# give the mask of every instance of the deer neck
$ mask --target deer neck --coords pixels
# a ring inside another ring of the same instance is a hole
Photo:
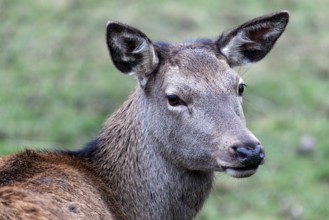
[[[171,163],[167,161],[155,151],[156,140],[152,140],[148,135],[147,129],[144,126],[143,106],[142,97],[138,97],[138,92],[134,92],[130,97],[122,106],[106,123],[96,142],[97,146],[93,154],[93,165],[98,173],[120,199],[120,201],[129,219],[191,219],[197,214],[208,195],[212,185],[213,173],[190,171],[176,167]]]

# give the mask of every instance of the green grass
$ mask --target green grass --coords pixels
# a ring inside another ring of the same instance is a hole
[[[22,1],[0,0],[0,154],[4,155],[16,152],[26,147],[43,149],[56,148],[78,148],[96,135],[106,117],[120,105],[135,85],[134,80],[119,73],[111,64],[104,40],[104,31],[107,20],[111,19],[128,23],[141,29],[153,40],[162,40],[174,42],[203,37],[216,37],[223,31],[256,16],[287,8],[292,16],[286,31],[273,50],[263,61],[255,65],[236,70],[244,76],[247,86],[245,108],[249,127],[262,142],[266,149],[267,161],[254,177],[242,180],[233,179],[219,172],[210,198],[199,216],[199,220],[212,219],[248,219],[252,220],[269,219],[329,219],[328,199],[329,195],[329,165],[327,161],[329,154],[329,62],[329,21],[328,17],[329,5],[326,0],[260,1],[253,0],[243,1],[219,1],[215,0],[203,1],[153,1],[149,0],[97,1],[66,0],[54,1],[30,0]],[[310,134],[316,141],[316,149],[312,155],[304,156],[297,154],[297,148],[300,138]]]

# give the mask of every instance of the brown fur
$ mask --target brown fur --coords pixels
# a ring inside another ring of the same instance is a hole
[[[102,219],[124,219],[126,218],[117,202],[114,198],[112,191],[107,188],[99,178],[93,173],[85,162],[72,157],[63,155],[59,153],[38,152],[27,150],[25,152],[3,159],[1,163],[6,165],[0,167],[0,219]]]

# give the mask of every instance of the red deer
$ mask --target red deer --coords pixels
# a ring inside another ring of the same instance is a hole
[[[48,152],[27,150],[12,156],[3,157],[0,161],[0,219],[133,219],[148,220],[191,219],[197,215],[209,194],[212,186],[215,171],[222,172],[237,178],[249,177],[255,173],[266,157],[263,148],[258,140],[247,128],[242,107],[245,84],[241,78],[232,68],[261,60],[271,49],[286,27],[289,17],[288,12],[282,11],[253,19],[224,33],[215,39],[204,39],[191,42],[172,44],[162,42],[154,43],[143,33],[136,28],[117,22],[109,22],[106,31],[106,40],[110,55],[115,66],[123,73],[135,76],[138,82],[138,86],[123,105],[107,120],[98,136],[83,149],[75,151],[60,151]]]

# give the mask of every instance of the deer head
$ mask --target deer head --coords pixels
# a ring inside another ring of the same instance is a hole
[[[153,148],[165,161],[183,169],[194,171],[222,171],[234,177],[247,177],[255,173],[259,165],[263,163],[265,156],[263,148],[259,141],[247,128],[242,106],[245,85],[242,79],[231,67],[239,66],[256,62],[265,57],[285,29],[289,17],[288,12],[282,11],[251,20],[234,29],[224,32],[218,39],[204,39],[193,42],[173,44],[165,43],[153,43],[145,34],[133,27],[116,22],[109,22],[107,26],[106,40],[113,63],[123,73],[135,76],[139,83],[135,97],[140,104],[139,113],[143,120],[141,127],[148,142],[152,144]]]

